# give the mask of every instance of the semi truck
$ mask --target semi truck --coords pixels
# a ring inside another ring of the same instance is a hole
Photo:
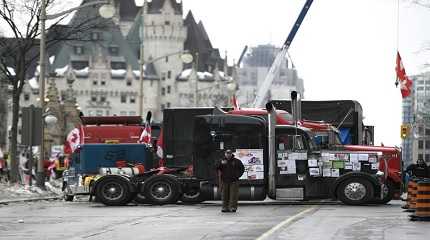
[[[388,159],[388,171],[387,182],[385,192],[386,196],[382,202],[385,203],[391,200],[392,198],[399,199],[401,194],[402,184],[402,175],[403,163],[401,157],[401,151],[399,147],[379,146],[374,146],[374,126],[367,126],[363,124],[363,110],[361,105],[358,101],[350,100],[331,100],[329,101],[301,101],[298,103],[302,118],[317,122],[323,121],[339,129],[339,133],[332,133],[329,127],[325,132],[322,128],[317,134],[321,136],[326,135],[338,135],[338,137],[328,137],[327,148],[334,148],[349,151],[359,152],[362,151],[378,151],[383,153],[384,157]],[[291,100],[273,100],[269,101],[278,109],[288,111],[292,110]],[[385,167],[383,161],[381,168]],[[332,139],[338,139],[334,143]]]
[[[239,200],[263,200],[267,197],[277,200],[303,200],[329,198],[337,199],[347,204],[366,204],[381,199],[386,177],[385,173],[379,170],[380,161],[386,161],[381,152],[367,151],[358,152],[319,149],[315,143],[312,131],[304,127],[293,125],[276,125],[276,110],[270,105],[268,109],[268,120],[261,116],[249,116],[228,114],[218,111],[208,114],[203,111],[174,121],[177,124],[187,125],[191,121],[193,131],[187,133],[185,128],[164,129],[164,136],[168,136],[170,131],[182,131],[183,143],[178,143],[171,139],[165,138],[166,151],[171,146],[174,149],[189,147],[183,156],[174,156],[175,152],[166,152],[166,168],[133,176],[114,174],[102,176],[94,184],[93,192],[101,202],[107,205],[123,205],[128,203],[133,195],[140,194],[144,195],[146,200],[154,204],[164,204],[173,203],[186,196],[187,201],[217,200],[221,198],[216,176],[215,166],[225,149],[233,149],[237,157],[246,165],[246,170],[240,181]],[[186,166],[185,155],[191,155],[193,171],[191,176],[179,166]],[[108,190],[122,197],[112,198],[103,193]],[[170,161],[181,157],[185,160],[176,162]],[[169,118],[165,115],[165,125]],[[116,183],[114,188],[112,182]]]

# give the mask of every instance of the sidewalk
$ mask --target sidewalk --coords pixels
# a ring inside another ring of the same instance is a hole
[[[18,184],[13,185],[6,183],[0,183],[0,204],[6,204],[16,202],[35,201],[39,200],[43,200],[58,199],[62,197],[61,184],[56,180],[48,182],[47,181],[45,185],[48,190],[44,191],[39,188],[34,186],[30,187],[31,186],[25,186]]]
[[[323,206],[312,209],[290,221],[288,221],[283,225],[263,238],[261,239],[290,239],[313,240],[341,240],[346,239],[350,240],[355,239],[386,239],[395,240],[412,239],[416,240],[427,239],[430,234],[429,222],[414,222],[409,220],[410,213],[404,212],[401,206],[405,202],[397,201],[391,201],[389,205],[369,206],[347,206],[343,205],[335,206]]]

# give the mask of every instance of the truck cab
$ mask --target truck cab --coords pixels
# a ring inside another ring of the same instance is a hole
[[[378,159],[377,152],[369,152],[362,157],[362,162],[358,162],[358,154],[339,151],[321,150],[314,141],[315,135],[310,129],[288,125],[275,125],[273,138],[266,119],[256,116],[222,115],[208,115],[196,117],[194,133],[194,154],[193,159],[195,177],[205,180],[200,188],[205,199],[220,199],[220,192],[216,183],[215,166],[225,149],[234,149],[236,157],[242,161],[245,166],[245,172],[240,181],[239,200],[264,200],[267,196],[275,200],[302,200],[332,198],[338,199],[348,204],[363,204],[379,197],[381,184],[376,174],[378,170],[376,166]],[[350,154],[353,154],[355,163],[361,165],[353,170],[349,161]],[[359,186],[359,193],[354,192],[354,186]],[[369,159],[375,162],[373,166]]]

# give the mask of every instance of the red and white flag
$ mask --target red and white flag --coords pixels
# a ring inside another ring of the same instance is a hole
[[[237,98],[236,95],[233,95],[231,99],[231,100],[234,110],[236,110],[240,109],[239,103]]]
[[[64,148],[64,152],[67,154],[69,154],[73,153],[81,142],[81,133],[79,129],[78,128],[74,128],[67,136]]]
[[[163,129],[161,129],[156,145],[157,145],[157,150],[156,152],[158,157],[160,158],[159,163],[159,167],[161,167],[165,166],[164,155],[164,148],[163,133]]]
[[[396,73],[397,77],[396,82],[396,87],[400,82],[400,88],[402,96],[402,98],[406,98],[407,97],[411,94],[412,90],[412,86],[413,84],[412,80],[410,80],[406,73],[400,54],[397,51],[396,66]]]
[[[142,143],[146,145],[151,146],[151,133],[152,131],[150,123],[146,122],[143,130],[139,139],[139,143]]]

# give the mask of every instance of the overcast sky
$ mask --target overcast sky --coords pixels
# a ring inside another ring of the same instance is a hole
[[[400,145],[401,103],[400,89],[394,87],[395,75],[395,58],[397,46],[397,0],[315,0],[290,48],[290,52],[301,77],[305,80],[305,100],[332,100],[345,99],[358,100],[362,105],[366,124],[375,126],[375,144]],[[230,59],[238,59],[242,50],[245,45],[253,46],[270,43],[279,46],[284,42],[305,1],[306,0],[183,0],[185,15],[191,8],[197,21],[202,20],[214,46],[220,49],[222,53],[227,50]],[[424,28],[426,23],[430,22],[430,9],[423,8],[401,0],[400,7],[399,49],[402,56],[407,73],[411,75],[423,71],[426,55],[419,52],[430,39],[430,31]]]

